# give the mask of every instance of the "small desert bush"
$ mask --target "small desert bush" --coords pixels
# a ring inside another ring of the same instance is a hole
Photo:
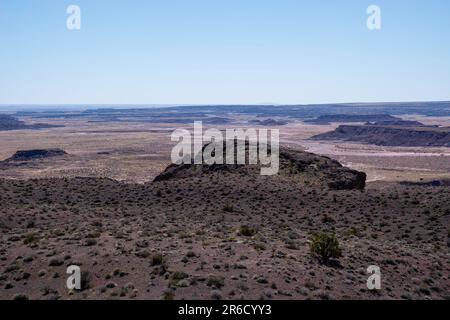
[[[89,239],[85,239],[83,243],[84,246],[95,246],[97,244],[97,240],[92,238],[87,238]]]
[[[352,236],[359,237],[360,235],[360,233],[358,229],[354,227],[351,227],[351,228],[345,231],[344,235],[347,236]]]
[[[103,225],[101,221],[95,220],[97,221],[94,221],[90,224],[93,226],[99,228],[101,228]]]
[[[23,294],[16,294],[15,296],[14,294],[13,300],[20,301],[29,300],[28,296]]]
[[[176,271],[171,274],[169,278],[169,286],[172,287],[177,286],[177,285],[180,281],[185,279],[189,277],[189,275],[183,272]]]
[[[38,241],[38,239],[35,234],[32,233],[28,233],[30,234],[25,235],[24,241],[23,242],[25,245],[30,244],[31,244]]]
[[[223,207],[223,211],[228,212],[232,212],[234,211],[234,207],[231,205],[226,205]]]
[[[321,260],[325,262],[331,259],[335,259],[340,257],[342,253],[340,246],[335,234],[331,233],[322,232],[313,236],[312,240],[310,244],[310,250],[313,255],[318,256]]]
[[[82,271],[81,274],[81,290],[86,290],[90,288],[90,284],[91,284],[92,277],[90,273],[86,271]]]
[[[151,258],[150,264],[152,265],[150,266],[158,266],[163,264],[164,260],[163,255],[161,254],[154,254]]]
[[[255,235],[256,234],[256,230],[254,228],[247,226],[241,226],[239,231],[239,235],[250,237]]]
[[[196,257],[196,253],[193,251],[188,251],[186,255],[187,258],[191,258]]]
[[[11,264],[5,268],[4,272],[7,273],[15,271],[20,269],[20,266],[18,264],[14,263]]]
[[[62,266],[64,263],[64,259],[63,259],[59,257],[54,257],[49,260],[49,266]]]
[[[224,281],[225,281],[224,277],[216,276],[209,276],[207,282],[207,286],[213,286],[219,289],[224,286]]]
[[[35,227],[35,221],[33,220],[29,221],[28,220],[26,227],[26,228],[30,229]]]
[[[174,300],[175,295],[173,291],[171,290],[165,290],[163,294],[161,298],[163,299],[161,300]]]
[[[253,246],[255,250],[260,251],[264,251],[266,250],[266,246],[264,244],[260,243],[255,243],[257,244],[253,244],[255,245]]]

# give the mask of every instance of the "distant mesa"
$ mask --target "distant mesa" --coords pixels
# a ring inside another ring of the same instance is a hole
[[[22,130],[26,129],[30,129],[35,130],[49,128],[63,127],[64,126],[40,123],[32,124],[29,125],[22,121],[21,121],[14,117],[9,115],[0,115],[0,131]]]
[[[337,114],[333,115],[322,115],[315,119],[310,119],[303,122],[308,123],[323,125],[327,125],[334,122],[339,123],[363,122],[370,123],[378,122],[395,121],[401,121],[403,119],[392,116],[388,114],[369,114],[365,115],[345,114]]]
[[[202,123],[209,124],[219,124],[217,125],[224,124],[228,124],[232,122],[232,120],[228,118],[220,117],[208,117],[204,119],[199,119],[204,122]],[[191,121],[194,122],[194,121],[195,120]]]
[[[283,126],[288,124],[288,122],[287,121],[271,119],[268,119],[264,120],[251,120],[250,119],[249,124],[265,126]]]
[[[197,115],[193,114],[187,114],[188,118],[183,114],[177,114],[168,114],[152,115],[147,117],[125,118],[124,119],[114,116],[108,116],[102,115],[99,119],[93,120],[88,120],[89,123],[117,122],[124,122],[131,123],[129,122],[140,123],[155,123],[178,124],[188,124],[192,123],[196,121],[201,121],[205,124],[217,125],[228,124],[234,121],[233,120],[225,117],[208,117],[202,114]]]
[[[40,149],[28,150],[18,151],[11,157],[5,160],[4,162],[10,162],[27,161],[37,159],[50,158],[52,157],[63,156],[67,154],[64,150],[56,148],[54,149]]]
[[[196,105],[148,106],[140,108],[136,108],[130,105],[119,108],[111,108],[99,109],[95,106],[86,106],[89,110],[79,111],[67,111],[55,109],[50,111],[17,111],[16,116],[26,117],[36,119],[85,119],[85,121],[102,122],[108,121],[150,123],[191,123],[195,120],[217,121],[219,119],[205,119],[213,117],[226,118],[232,121],[238,116],[253,117],[261,118],[306,120],[311,123],[326,123],[333,120],[340,122],[344,121],[353,122],[351,118],[353,116],[355,121],[363,123],[387,120],[393,120],[392,117],[386,119],[386,115],[409,114],[438,117],[450,117],[450,102],[440,101],[442,102],[392,103],[373,103],[369,104],[359,103],[308,105]],[[330,119],[336,114],[342,119]],[[368,115],[361,119],[357,119],[361,115]],[[377,115],[384,116],[377,119]]]
[[[401,119],[397,120],[378,121],[371,123],[372,122],[367,122],[366,125],[371,125],[390,126],[425,126],[424,124],[418,121],[408,120],[404,120]]]
[[[450,147],[450,128],[446,128],[422,126],[404,126],[400,125],[396,126],[390,125],[385,126],[379,125],[342,125],[333,131],[313,136],[311,140],[321,140],[344,141],[357,142],[382,146],[426,147]]]
[[[166,170],[155,178],[155,182],[175,180],[193,179],[202,181],[207,184],[213,176],[221,178],[218,180],[228,179],[232,179],[239,183],[246,181],[252,181],[261,177],[268,179],[267,183],[272,183],[287,184],[294,183],[306,186],[313,186],[326,187],[337,190],[352,189],[364,189],[366,181],[366,174],[361,172],[344,167],[338,162],[327,157],[317,155],[284,147],[280,147],[280,166],[278,175],[264,177],[260,175],[261,164],[254,165],[220,164],[209,165],[205,164],[184,164],[180,165],[172,164],[167,167]],[[246,147],[246,157],[248,160],[248,141]],[[226,152],[226,143],[224,143],[224,156]],[[236,157],[236,147],[235,149],[235,159]]]

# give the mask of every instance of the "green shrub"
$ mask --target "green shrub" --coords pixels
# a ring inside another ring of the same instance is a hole
[[[239,233],[240,235],[250,237],[255,235],[256,234],[256,230],[255,229],[248,226],[241,226],[240,229]]]
[[[27,234],[26,234],[23,242],[26,246],[27,245],[38,241],[38,239],[35,234],[31,233]]]
[[[328,233],[322,232],[313,236],[312,240],[310,244],[310,249],[312,254],[318,256],[322,261],[326,262],[331,259],[335,259],[340,257],[342,253],[340,246],[339,248],[339,243],[334,233]]]
[[[219,289],[224,286],[224,277],[216,276],[209,276],[207,282],[207,286],[214,286]]]
[[[176,271],[171,274],[169,278],[169,287],[173,287],[177,286],[180,281],[185,279],[189,277],[189,275],[183,272]]]

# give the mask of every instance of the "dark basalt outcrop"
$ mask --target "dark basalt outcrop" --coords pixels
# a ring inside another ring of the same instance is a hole
[[[279,155],[279,170],[278,174],[271,176],[260,176],[261,163],[253,165],[221,164],[206,165],[208,164],[194,164],[190,163],[178,165],[174,164],[169,165],[164,172],[163,172],[154,179],[155,182],[162,181],[185,179],[205,179],[207,180],[213,176],[220,179],[236,178],[236,183],[239,183],[239,179],[252,179],[260,177],[268,180],[267,183],[297,183],[309,186],[320,186],[338,190],[351,189],[364,189],[366,180],[366,174],[361,172],[344,167],[338,162],[330,158],[285,147],[281,147]],[[226,148],[224,144],[224,153],[226,153]],[[245,151],[248,152],[248,143]],[[248,160],[248,153],[246,156]]]
[[[5,160],[4,162],[18,162],[27,161],[37,159],[48,158],[53,157],[62,156],[67,154],[64,150],[56,148],[54,149],[44,149],[26,150],[18,151],[11,157]]]
[[[427,147],[450,147],[450,128],[422,127],[388,126],[366,125],[361,126],[355,125],[341,125],[336,130],[314,136],[310,139],[315,140],[335,140],[359,142],[383,146]]]

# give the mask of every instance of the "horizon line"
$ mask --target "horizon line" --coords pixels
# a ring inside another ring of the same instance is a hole
[[[137,106],[141,107],[158,106],[176,107],[203,106],[298,106],[343,105],[366,105],[389,104],[397,104],[408,103],[412,104],[417,103],[450,103],[450,100],[413,100],[409,101],[405,100],[399,101],[388,101],[366,102],[361,101],[347,102],[332,102],[310,103],[31,103],[0,103],[0,107],[28,107],[32,106],[43,107],[49,107],[74,106],[78,107],[85,106],[115,107],[126,106]]]

